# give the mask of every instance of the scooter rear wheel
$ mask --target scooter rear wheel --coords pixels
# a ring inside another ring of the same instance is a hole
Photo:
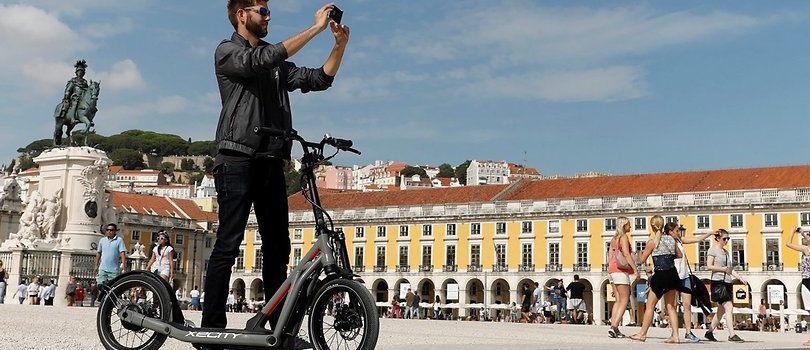
[[[169,293],[161,283],[154,277],[143,274],[134,274],[132,275],[124,276],[113,284],[107,292],[102,301],[97,314],[97,330],[101,343],[106,349],[125,350],[158,350],[168,336],[135,325],[121,320],[118,315],[119,310],[125,309],[135,311],[170,323],[172,306]]]
[[[339,349],[356,350],[371,350],[375,348],[379,333],[379,320],[375,304],[369,291],[358,282],[346,279],[337,279],[328,282],[316,293],[309,320],[309,334],[312,343],[317,350],[335,350]]]

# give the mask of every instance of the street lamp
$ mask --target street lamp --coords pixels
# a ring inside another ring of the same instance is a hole
[[[686,228],[681,224],[680,226],[679,224],[678,230],[681,237],[684,237],[686,230]]]

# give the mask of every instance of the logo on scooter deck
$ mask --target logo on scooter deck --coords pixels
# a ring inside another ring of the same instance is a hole
[[[188,331],[186,337],[206,338],[227,339],[235,339],[242,334],[231,333],[217,332],[196,332]]]

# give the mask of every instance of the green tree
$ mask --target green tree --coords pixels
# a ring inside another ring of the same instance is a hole
[[[214,159],[210,157],[206,157],[203,162],[203,166],[204,172],[208,174],[212,173],[212,171],[214,167]]]
[[[399,174],[406,177],[410,177],[416,174],[420,175],[421,177],[426,178],[428,177],[426,172],[423,168],[419,167],[410,166],[406,166]]]
[[[53,139],[42,139],[32,142],[24,148],[18,148],[16,152],[23,153],[31,158],[39,156],[43,151],[51,147],[53,143]]]
[[[439,166],[439,172],[436,177],[448,178],[455,177],[455,171],[452,166],[452,165],[445,163],[444,163]]]
[[[6,173],[11,173],[13,170],[16,163],[16,159],[12,159],[9,165],[4,169]]]
[[[285,177],[287,185],[287,195],[289,196],[301,191],[301,174],[294,169],[291,162],[286,162],[284,169]]]
[[[24,171],[29,169],[32,168],[36,168],[39,166],[33,161],[33,157],[24,154],[19,157],[20,162],[19,163],[19,167],[20,171]]]
[[[113,150],[110,157],[114,164],[121,166],[125,169],[130,170],[140,170],[146,168],[146,166],[143,161],[143,157],[141,153],[133,149],[122,148]]]
[[[467,170],[471,162],[471,160],[467,160],[455,168],[455,176],[459,181],[462,185],[466,185],[466,182]]]
[[[173,175],[175,170],[175,164],[171,162],[165,162],[161,163],[158,170],[159,170],[164,173],[169,175]]]
[[[195,172],[189,176],[188,183],[193,185],[194,184],[201,182],[205,174],[201,172]]]
[[[216,155],[216,145],[215,141],[195,141],[190,143],[188,147],[188,155],[203,155],[213,157]]]
[[[198,169],[198,168],[192,159],[183,159],[181,162],[181,170],[184,171],[193,171]]]

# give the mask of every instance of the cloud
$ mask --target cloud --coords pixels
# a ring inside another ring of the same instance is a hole
[[[63,88],[68,80],[75,75],[74,62],[54,61],[48,61],[41,59],[35,59],[31,61],[23,63],[21,72],[24,77],[32,82],[36,92],[51,95],[53,91]],[[144,88],[146,84],[136,64],[129,59],[114,63],[108,71],[96,71],[90,66],[87,71],[86,78],[101,82],[102,92],[107,91],[140,90]],[[29,85],[21,82],[22,86]]]
[[[98,12],[131,13],[151,6],[157,1],[153,0],[123,1],[95,0],[78,0],[64,1],[42,0],[26,0],[25,2],[30,5],[46,9],[50,12],[56,15],[62,15],[74,17],[80,17],[89,12]]]
[[[93,48],[91,43],[53,15],[34,7],[26,5],[0,5],[0,47],[6,48],[0,58],[0,75],[6,75],[17,72],[21,63],[27,62],[33,59],[47,57],[51,59],[63,59],[72,56],[76,53]]]
[[[100,72],[94,76],[96,76],[95,80],[101,81],[103,88],[110,89],[115,91],[122,90],[139,90],[144,88],[146,84],[135,62],[130,59],[127,59],[113,64],[109,72]],[[91,78],[93,75],[88,74]]]
[[[132,31],[135,27],[134,21],[130,18],[126,17],[117,19],[111,22],[97,22],[84,25],[79,28],[79,31],[82,35],[96,39],[114,36]]]
[[[531,100],[535,99],[556,102],[610,102],[628,100],[639,98],[648,94],[647,88],[640,70],[634,67],[617,66],[612,67],[570,71],[552,72],[542,72],[514,74],[503,76],[499,75],[488,79],[481,79],[461,88],[459,93],[470,96],[485,96],[489,98],[510,98]]]

